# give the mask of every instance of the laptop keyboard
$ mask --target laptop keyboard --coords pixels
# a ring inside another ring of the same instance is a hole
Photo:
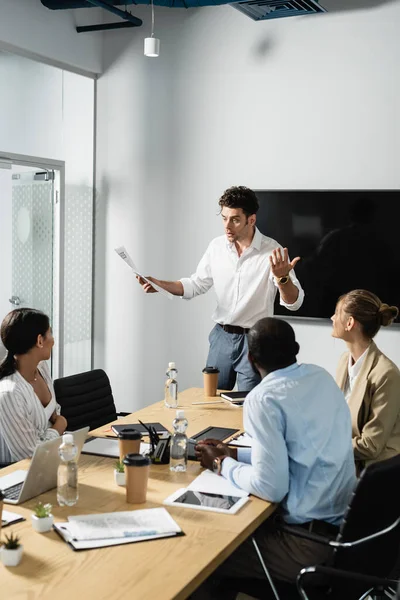
[[[24,482],[21,482],[17,484],[6,489],[2,490],[4,495],[6,499],[17,500],[20,494]]]

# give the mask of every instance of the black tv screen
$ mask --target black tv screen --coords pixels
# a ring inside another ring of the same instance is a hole
[[[295,270],[305,292],[305,300],[299,311],[291,312],[280,306],[278,294],[275,305],[275,314],[316,318],[330,318],[334,312],[337,299],[343,294],[353,289],[367,289],[378,295],[383,302],[400,307],[400,190],[339,191],[256,191],[260,206],[257,216],[257,225],[262,233],[274,239],[289,250],[290,258],[302,257]]]

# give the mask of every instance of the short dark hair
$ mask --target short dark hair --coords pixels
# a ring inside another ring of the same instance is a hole
[[[281,319],[269,317],[260,320],[251,328],[248,334],[248,344],[250,356],[253,362],[268,373],[278,369],[286,367],[296,362],[296,356],[299,351],[299,345],[296,341],[294,331],[290,324]]]
[[[5,377],[13,374],[16,369],[16,362],[14,356],[28,353],[30,349],[35,346],[39,335],[45,336],[50,327],[49,317],[42,312],[35,309],[25,308],[20,308],[14,310],[7,314],[2,323],[0,329],[1,339],[7,351],[7,355],[0,365],[0,380]]]
[[[241,208],[247,217],[253,214],[256,214],[259,208],[259,203],[256,195],[254,191],[244,186],[234,186],[227,189],[223,194],[219,200],[219,205],[222,211],[222,207],[233,208]]]

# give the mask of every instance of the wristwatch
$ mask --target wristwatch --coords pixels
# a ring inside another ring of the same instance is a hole
[[[212,468],[213,472],[217,474],[217,475],[221,475],[222,465],[222,461],[224,457],[215,457],[212,464]]]
[[[278,277],[275,278],[277,283],[280,285],[285,285],[289,280],[290,278],[288,273],[286,276]]]

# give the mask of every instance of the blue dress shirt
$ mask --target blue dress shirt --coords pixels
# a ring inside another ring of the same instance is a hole
[[[266,376],[248,395],[244,404],[244,429],[252,439],[252,448],[238,450],[238,460],[224,458],[222,465],[222,475],[244,490],[271,502],[281,502],[285,521],[292,524],[303,523],[316,519],[339,525],[356,482],[353,452],[350,413],[344,396],[329,373],[319,366],[295,363],[289,367],[275,371]]]

